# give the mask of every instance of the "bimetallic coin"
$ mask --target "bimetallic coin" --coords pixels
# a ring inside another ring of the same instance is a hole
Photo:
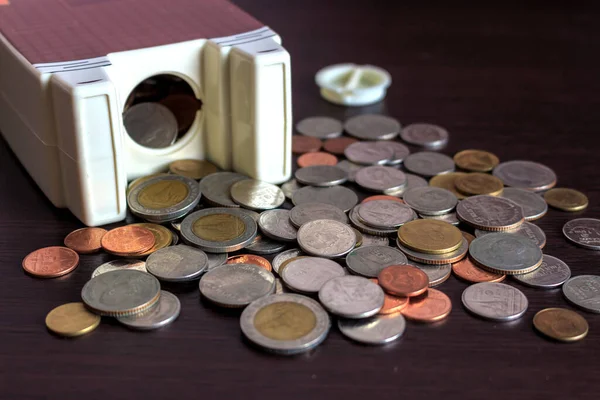
[[[589,328],[587,321],[582,316],[575,312],[564,308],[548,308],[540,311],[534,316],[533,325],[539,332],[548,337],[563,342],[574,342],[582,339],[587,335]]]
[[[244,180],[238,181],[231,186],[230,193],[234,202],[246,208],[253,210],[266,210],[276,208],[282,205],[285,200],[285,195],[279,187],[266,182],[250,179],[246,179]]]
[[[349,183],[350,182],[354,182],[357,172],[365,166],[361,165],[360,165],[347,160],[342,160],[336,164],[336,168],[337,167],[345,171],[347,175]]]
[[[303,251],[297,248],[296,249],[292,249],[284,251],[275,256],[272,262],[273,271],[274,271],[278,274],[283,263],[291,259],[301,256],[305,256],[306,254],[302,252]]]
[[[380,229],[391,229],[396,228],[406,223],[416,219],[416,215],[412,209],[408,206],[395,201],[383,200],[376,200],[361,204],[361,205],[357,210],[358,215],[362,222],[372,227]]]
[[[348,177],[346,172],[340,168],[330,165],[316,165],[314,166],[310,166],[298,169],[295,173],[296,180],[301,183],[307,185],[319,187],[326,187],[339,185],[347,181]]]
[[[435,265],[419,263],[412,261],[410,265],[414,266],[425,272],[429,280],[429,287],[435,287],[441,284],[446,281],[450,277],[452,270],[452,264],[441,264]]]
[[[481,150],[463,150],[456,154],[453,159],[458,167],[466,171],[479,172],[488,172],[498,165],[499,161],[498,157],[489,152]]]
[[[584,218],[580,218],[569,221],[564,225],[562,230],[565,237],[570,241],[579,246],[593,250],[600,250],[600,219]]]
[[[290,211],[288,210],[276,209],[278,210],[270,210],[262,213],[259,219],[259,226],[262,232],[267,236],[275,240],[279,241],[292,242],[296,240],[298,232],[296,228],[290,223]]]
[[[146,267],[146,262],[141,260],[131,259],[117,259],[105,263],[96,268],[93,272],[91,278],[93,278],[101,274],[112,271],[116,270],[127,269],[137,270],[143,272],[147,272]]]
[[[352,144],[345,149],[344,154],[348,160],[357,164],[366,165],[378,165],[385,164],[394,158],[394,150],[390,147],[384,147],[374,142],[357,142]]]
[[[415,174],[425,177],[432,177],[436,175],[451,172],[453,172],[455,168],[454,161],[449,157],[443,154],[432,152],[424,151],[411,154],[404,160],[404,167],[409,171]]]
[[[453,193],[445,189],[434,187],[419,187],[410,189],[404,192],[403,197],[405,203],[420,214],[429,215],[440,215],[449,213],[456,207],[458,200]]]
[[[402,245],[416,251],[429,254],[443,254],[455,251],[461,246],[463,238],[460,230],[450,224],[441,221],[420,219],[406,223],[399,228],[398,233],[398,238]]]
[[[310,153],[306,153],[302,155],[297,158],[297,165],[301,168],[313,166],[335,166],[338,161],[337,157],[331,154],[323,152],[314,152]]]
[[[414,123],[405,127],[400,134],[401,138],[407,143],[431,149],[439,149],[446,145],[449,139],[449,135],[446,129],[433,124],[423,123]]]
[[[146,267],[147,271],[161,280],[175,282],[192,280],[198,278],[208,268],[208,259],[206,254],[201,250],[185,245],[178,245],[160,249],[149,256],[146,262]]]
[[[536,225],[526,221],[518,228],[513,230],[504,231],[504,233],[520,235],[531,240],[534,244],[541,248],[544,248],[546,241],[546,236],[543,230]],[[484,231],[476,229],[475,234],[476,237],[480,237],[487,234],[494,233],[489,231]]]
[[[207,252],[208,264],[206,271],[209,271],[213,269],[226,263],[228,257],[228,253],[208,253]]]
[[[281,189],[284,193],[285,197],[291,200],[292,198],[294,193],[298,190],[304,186],[300,185],[295,179],[291,179],[291,180],[281,185]]]
[[[344,124],[344,130],[351,136],[364,140],[389,140],[394,138],[397,136],[401,129],[400,123],[395,119],[387,116],[372,114],[367,114],[365,115],[358,115],[347,120]]]
[[[140,330],[151,330],[163,327],[171,323],[179,316],[181,308],[180,302],[178,298],[170,292],[162,290],[158,303],[152,308],[134,315],[117,317],[117,320],[124,325],[130,328]]]
[[[411,298],[408,305],[400,311],[405,318],[418,322],[430,323],[442,320],[448,316],[452,309],[452,303],[449,297],[442,292],[433,288],[429,288],[425,293],[419,296]]]
[[[363,168],[356,173],[355,180],[357,184],[367,190],[388,194],[388,192],[393,192],[405,187],[407,180],[405,175],[403,172],[391,167],[381,166],[372,166]]]
[[[123,123],[128,134],[131,139],[141,146],[158,149],[168,147],[175,143],[178,133],[178,129],[177,120],[174,114],[165,106],[161,104],[153,102],[143,102],[130,107],[123,113]]]
[[[513,276],[516,280],[528,286],[545,289],[549,289],[559,287],[571,277],[571,272],[566,263],[555,257],[545,254],[544,254],[541,266],[532,272],[526,274],[514,275]]]
[[[541,264],[543,260],[543,255],[541,249],[530,240],[522,236],[500,232],[501,233],[493,233],[476,238],[469,246],[469,252],[472,259],[479,267],[495,273],[510,275],[528,273],[538,268]]]
[[[314,202],[316,203],[306,203],[296,206],[290,210],[289,217],[291,224],[298,228],[308,222],[319,219],[326,219],[335,220],[347,224],[349,223],[348,218],[344,211],[334,206],[327,204]]]
[[[171,231],[167,228],[161,225],[152,223],[136,223],[129,226],[138,226],[147,229],[152,232],[155,238],[155,245],[145,252],[136,254],[131,256],[140,257],[144,257],[149,255],[160,249],[167,247],[171,245],[173,241],[173,235]]]
[[[355,247],[356,241],[356,236],[351,227],[340,222],[332,220],[323,219],[319,220],[311,221],[302,225],[298,231],[297,238],[300,248],[306,253],[318,257],[331,258],[340,257],[348,253]]]
[[[397,247],[406,255],[408,259],[426,264],[434,264],[432,265],[454,263],[460,261],[465,257],[469,249],[469,243],[467,239],[463,237],[462,243],[458,249],[449,253],[435,254],[428,254],[412,250],[402,245],[398,239],[396,242]]]
[[[221,207],[237,208],[239,205],[233,201],[230,194],[232,185],[239,181],[248,179],[248,177],[241,174],[230,172],[216,172],[203,178],[199,185],[200,190],[204,196],[204,200],[214,206]]]
[[[474,283],[485,282],[502,282],[506,277],[506,275],[493,273],[480,268],[473,263],[468,257],[467,257],[451,265],[452,266],[452,270],[456,276],[468,282]]]
[[[245,251],[246,250],[251,253],[265,255],[272,254],[280,252],[286,248],[286,243],[278,241],[273,240],[261,234],[257,234],[253,242],[245,247]]]
[[[302,135],[315,137],[321,139],[335,138],[342,135],[343,129],[342,123],[338,120],[328,117],[309,117],[311,118],[306,118],[300,121],[296,124],[296,131]]]
[[[477,195],[486,195],[497,196],[501,194],[504,187],[502,180],[496,177],[486,173],[474,172],[458,177],[455,181],[455,187],[461,192],[468,196]]]
[[[388,293],[396,296],[407,297],[414,297],[426,292],[429,285],[428,276],[420,269],[411,265],[393,265],[382,269],[377,278],[380,286]]]
[[[431,186],[445,189],[451,192],[460,200],[466,197],[462,192],[458,191],[455,185],[456,180],[461,177],[467,174],[463,172],[450,172],[434,176],[430,179],[429,184]]]
[[[364,248],[370,246],[389,246],[389,239],[386,237],[371,235],[367,233],[361,232],[363,240],[362,241],[361,247]]]
[[[83,335],[92,331],[100,324],[101,318],[100,316],[92,313],[86,309],[83,303],[79,302],[69,303],[57,307],[50,311],[46,317],[45,322],[47,328],[58,335],[68,337],[74,337]]]
[[[553,170],[542,164],[530,161],[525,161],[516,160],[501,163],[493,169],[493,175],[501,179],[506,186],[521,188],[536,191],[541,191],[549,189],[555,186],[557,180],[556,175]]]
[[[353,208],[358,202],[358,197],[352,190],[342,186],[337,186],[326,188],[319,188],[308,186],[306,186],[294,193],[292,200],[295,206],[309,202],[318,202],[332,205],[346,212]]]
[[[184,176],[195,180],[199,180],[210,174],[217,172],[218,168],[213,164],[205,160],[187,159],[182,160],[177,160],[172,162],[169,166],[169,171],[173,174]]]
[[[562,290],[564,295],[568,301],[584,310],[595,313],[600,313],[600,276],[592,275],[582,275],[571,278],[563,284]]]
[[[92,227],[87,227],[85,228],[77,229],[66,236],[64,240],[64,245],[80,254],[88,254],[96,252],[101,249],[101,239],[107,232],[105,229]]]
[[[288,263],[281,273],[281,277],[287,286],[294,291],[307,294],[316,294],[327,281],[336,277],[345,276],[345,270],[337,263],[331,260],[315,257],[302,257]]]
[[[53,278],[65,275],[74,270],[79,265],[79,256],[75,251],[67,247],[55,246],[43,248],[34,251],[29,254],[23,259],[22,264],[23,269],[28,273],[39,278]]]
[[[524,215],[526,221],[531,221],[536,220],[544,216],[547,212],[548,206],[543,197],[536,193],[528,190],[509,187],[505,187],[501,195],[499,196],[510,200],[522,207]]]
[[[460,223],[456,215],[456,213],[452,212],[454,213],[450,213],[441,215],[434,216],[430,215],[425,215],[419,214],[419,217],[423,219],[429,219],[436,220],[448,223],[457,227]]]
[[[472,284],[464,290],[462,296],[462,302],[466,309],[472,313],[483,318],[495,321],[501,322],[514,320],[520,318],[526,311],[528,307],[528,301],[525,295],[519,290],[511,286],[502,283],[486,282]]]
[[[354,274],[372,278],[376,278],[383,269],[391,265],[397,265],[406,264],[408,261],[405,255],[397,249],[387,246],[375,245],[363,247],[362,246],[351,251],[346,257],[346,265]]]
[[[477,229],[492,231],[503,231],[518,228],[524,221],[523,209],[515,203],[505,198],[483,195],[469,197],[463,200],[457,205],[456,210],[457,215],[460,220]]]
[[[127,187],[126,192],[126,196],[128,196],[129,192],[134,189],[134,188],[147,181],[158,176],[166,176],[170,175],[168,173],[160,172],[161,173],[156,173],[144,176],[139,177],[130,182]]]
[[[544,196],[545,201],[551,206],[560,210],[573,212],[585,209],[589,204],[587,196],[577,190],[565,188],[553,188],[546,192]]]
[[[383,306],[384,300],[384,293],[380,286],[363,277],[353,276],[350,275],[331,279],[322,286],[319,292],[319,299],[323,306],[332,313],[338,316],[352,319],[365,318],[377,314]]]
[[[379,315],[364,319],[338,319],[338,327],[345,336],[360,343],[372,345],[381,345],[389,343],[401,337],[406,329],[406,323],[404,317],[398,313],[388,315]]]

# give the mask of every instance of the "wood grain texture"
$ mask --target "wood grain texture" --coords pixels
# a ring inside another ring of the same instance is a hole
[[[600,316],[580,311],[590,323],[590,334],[583,342],[566,345],[553,343],[537,335],[532,328],[532,316],[543,307],[568,307],[560,290],[538,291],[512,282],[527,295],[530,305],[524,317],[513,323],[492,323],[468,315],[459,300],[467,284],[453,277],[438,287],[452,298],[454,308],[448,320],[435,325],[408,324],[406,334],[398,343],[384,348],[362,347],[342,337],[335,327],[317,351],[295,358],[275,357],[253,349],[242,340],[236,312],[224,312],[202,302],[196,284],[164,286],[180,297],[183,313],[173,325],[154,332],[134,333],[105,317],[96,332],[74,340],[60,339],[46,332],[43,319],[54,306],[80,299],[80,290],[96,266],[111,258],[105,254],[82,256],[79,268],[63,278],[42,281],[23,274],[21,258],[36,248],[57,244],[80,223],[67,211],[53,208],[1,139],[0,144],[0,261],[3,273],[0,295],[0,398],[94,399],[99,398],[146,399],[220,398],[317,399],[433,399],[596,399],[600,388]],[[480,148],[495,152],[501,160],[528,159],[543,163],[556,170],[560,186],[575,187],[588,195],[591,205],[586,211],[572,214],[552,210],[538,223],[549,237],[545,252],[564,260],[575,274],[600,274],[600,253],[575,247],[561,237],[563,223],[578,216],[600,217],[600,171],[598,164],[600,113],[600,33],[597,8],[524,7],[508,3],[492,6],[419,6],[415,2],[313,1],[290,0],[282,1],[237,0],[237,4],[280,33],[292,57],[294,118],[325,114],[342,119],[371,110],[396,116],[403,124],[422,121],[440,124],[448,129],[452,138],[443,152],[450,155],[461,149]],[[385,102],[363,109],[350,109],[329,104],[320,98],[313,76],[320,67],[339,62],[371,63],[387,69],[394,79]]]

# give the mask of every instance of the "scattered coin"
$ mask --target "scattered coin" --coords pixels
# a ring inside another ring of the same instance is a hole
[[[204,177],[201,181],[199,186],[205,200],[212,205],[219,207],[225,207],[236,208],[240,206],[232,200],[230,193],[232,185],[239,181],[248,179],[248,177],[241,174],[230,172],[217,172]]]
[[[312,152],[317,152],[321,149],[322,143],[320,139],[315,137],[308,136],[292,135],[292,153],[297,154],[302,154]]]
[[[295,206],[309,202],[318,202],[332,205],[346,212],[353,208],[358,202],[358,197],[352,190],[342,186],[337,186],[325,188],[320,188],[307,186],[294,193],[292,200]]]
[[[596,250],[600,250],[600,219],[584,218],[580,218],[569,221],[564,225],[562,230],[565,237],[572,242],[579,246],[589,249]]]
[[[501,179],[506,186],[521,188],[536,191],[541,191],[549,189],[555,186],[557,179],[554,171],[542,164],[530,161],[518,161],[510,161],[501,163],[493,169],[493,175]]]
[[[544,196],[545,201],[551,206],[560,210],[573,212],[585,209],[589,205],[587,196],[577,190],[565,188],[553,188],[546,192]]]
[[[384,147],[390,147],[394,150],[393,157],[385,164],[390,165],[396,165],[401,164],[404,160],[410,153],[410,151],[407,146],[399,142],[393,141],[378,141],[377,144]]]
[[[173,113],[165,106],[154,102],[143,102],[130,107],[123,113],[123,123],[128,134],[131,139],[141,146],[158,149],[168,147],[175,143],[178,133],[177,119]]]
[[[401,337],[406,329],[406,323],[404,317],[398,313],[388,315],[377,315],[369,318],[356,320],[357,319],[338,319],[338,327],[343,335],[358,342],[371,345],[381,345],[389,343]]]
[[[238,255],[227,258],[226,264],[249,264],[256,265],[270,272],[272,271],[272,267],[268,260],[264,258],[259,256],[246,254],[241,254],[243,255]]]
[[[321,139],[335,138],[342,135],[343,129],[342,123],[338,120],[328,117],[310,117],[302,120],[296,124],[296,131],[302,135],[315,137]]]
[[[460,200],[464,199],[466,196],[456,189],[455,183],[457,179],[468,174],[461,172],[449,172],[432,177],[429,182],[429,186],[445,189],[451,192]]]
[[[307,255],[301,250],[297,248],[296,249],[292,249],[284,251],[275,256],[272,263],[273,270],[278,274],[283,263],[289,260],[297,257]]]
[[[420,214],[429,215],[440,215],[449,213],[456,207],[458,200],[453,193],[445,189],[434,187],[420,187],[409,189],[404,193],[403,198],[405,203]]]
[[[424,147],[430,149],[439,149],[447,144],[449,137],[448,132],[443,128],[436,125],[424,123],[415,123],[407,126],[402,129],[401,136],[402,140],[410,144]]]
[[[383,200],[377,200],[361,204],[361,205],[357,210],[358,215],[362,222],[372,227],[382,229],[389,229],[396,228],[417,218],[413,210],[408,206],[395,201]]]
[[[583,339],[587,335],[589,328],[587,321],[582,316],[575,312],[564,308],[547,308],[540,311],[534,316],[533,325],[539,332],[548,337],[563,342],[574,342]]]
[[[471,244],[469,248],[469,252],[472,259],[479,267],[495,273],[508,275],[521,274],[527,273],[533,271],[539,267],[543,260],[543,255],[541,249],[530,240],[522,236],[501,232],[499,233],[493,233],[476,238]]]
[[[410,298],[406,297],[394,296],[384,292],[384,305],[378,313],[380,315],[384,315],[393,314],[397,313],[407,306]],[[371,278],[370,281],[378,285],[378,280],[375,278]]]
[[[525,295],[519,290],[511,286],[501,283],[484,282],[471,285],[464,290],[462,296],[462,302],[466,309],[472,313],[483,318],[495,321],[502,322],[514,320],[520,318],[526,311],[528,307],[528,301]]]
[[[409,222],[401,226],[398,231],[398,238],[402,245],[419,252],[430,254],[441,254],[453,252],[462,245],[463,237],[459,229],[447,223],[434,220],[424,220],[422,219]]]
[[[228,253],[206,253],[208,260],[207,272],[213,269],[226,263],[228,257]]]
[[[388,200],[397,202],[403,204],[405,204],[404,200],[401,199],[397,197],[388,195],[374,195],[366,198],[361,201],[361,204],[366,203],[371,201],[382,200]]]
[[[367,114],[363,115],[358,115],[347,120],[344,125],[344,130],[350,135],[359,139],[368,140],[389,140],[394,138],[397,136],[401,129],[400,123],[395,119],[387,116],[371,114]]]
[[[451,172],[455,170],[454,162],[451,158],[443,154],[433,152],[423,151],[421,152],[413,153],[406,158],[404,162],[404,167],[411,172],[424,177],[432,177],[436,175]]]
[[[543,217],[547,212],[548,206],[543,197],[536,193],[528,190],[510,187],[506,187],[500,196],[514,202],[523,208],[525,220],[532,221]]]
[[[30,274],[39,278],[53,278],[65,275],[74,270],[79,265],[79,256],[75,251],[66,247],[56,246],[52,246],[39,249],[32,252],[23,259],[22,266],[25,271]]]
[[[316,294],[327,281],[336,277],[345,276],[345,270],[337,263],[329,259],[314,257],[297,258],[293,261],[289,262],[283,270],[281,276],[286,285],[294,291],[307,294]]]
[[[311,221],[302,225],[298,231],[297,235],[297,239],[301,249],[306,253],[318,257],[331,258],[340,257],[346,254],[352,250],[356,243],[356,236],[349,226],[337,221],[324,219],[320,220]]]
[[[473,227],[481,230],[496,231],[503,231],[518,228],[524,221],[523,209],[515,203],[504,198],[484,195],[470,197],[463,200],[458,204],[456,210],[458,218],[462,221]]]
[[[405,191],[417,187],[425,187],[429,185],[426,180],[416,175],[408,173],[405,174],[407,180],[407,184],[403,188],[398,191],[394,193],[387,193],[394,196],[402,197]]]
[[[562,287],[563,293],[567,300],[573,304],[584,310],[595,313],[600,313],[600,276],[592,275],[580,275],[572,278],[565,282]]]
[[[543,230],[536,225],[529,222],[525,221],[521,226],[513,230],[504,231],[504,233],[513,234],[519,235],[529,239],[537,246],[543,249],[546,243],[546,236]],[[475,234],[476,237],[480,237],[487,234],[494,233],[490,231],[484,231],[476,229]]]
[[[456,276],[468,282],[474,283],[487,282],[502,282],[506,277],[506,275],[493,273],[480,268],[473,263],[470,258],[466,257],[452,265],[452,270]]]
[[[266,182],[250,179],[238,181],[231,186],[230,191],[231,198],[238,204],[248,209],[255,210],[266,210],[276,208],[282,205],[285,200],[285,196],[282,190],[278,187],[272,184]]]
[[[489,172],[500,163],[498,157],[492,153],[481,150],[462,150],[454,156],[454,161],[458,167],[466,171],[479,172]]]
[[[261,234],[257,234],[253,242],[245,247],[248,252],[256,254],[267,255],[277,253],[284,250],[286,247],[286,243],[274,240],[271,239]]]
[[[288,242],[292,242],[296,240],[298,232],[296,228],[290,222],[290,210],[276,209],[278,210],[270,210],[262,213],[259,220],[259,225],[262,232],[267,236],[275,240]]]
[[[101,249],[101,238],[107,233],[106,229],[90,227],[78,229],[65,236],[64,245],[80,254],[88,254],[96,252]]]
[[[388,192],[392,192],[402,188],[406,185],[407,180],[405,175],[403,172],[391,167],[381,166],[371,166],[363,168],[356,173],[355,179],[356,183],[367,190],[388,194]]]
[[[304,186],[304,185],[299,184],[295,179],[291,179],[291,180],[281,185],[281,189],[284,193],[285,197],[291,200],[295,192]]]
[[[348,181],[353,182],[355,181],[355,177],[357,172],[365,166],[361,165],[360,165],[347,160],[342,160],[336,164],[336,168],[337,167],[345,171],[347,175],[348,179]]]
[[[100,324],[101,317],[88,311],[82,302],[75,302],[61,305],[50,311],[46,317],[45,322],[48,329],[58,335],[68,337],[74,337],[83,335],[92,331]]]
[[[119,259],[115,260],[109,261],[101,265],[94,270],[91,276],[93,278],[101,274],[115,270],[128,269],[139,270],[137,271],[147,272],[146,267],[146,262],[141,260],[133,259]]]
[[[374,142],[357,142],[350,145],[345,149],[344,154],[349,161],[362,165],[380,165],[385,164],[394,158],[394,150],[390,147],[384,147]]]
[[[367,277],[374,278],[378,277],[381,271],[385,268],[391,265],[399,265],[406,264],[408,261],[405,255],[398,250],[387,245],[374,245],[364,247],[362,246],[351,251],[346,257],[346,265],[355,274]]]
[[[408,306],[400,311],[405,318],[419,322],[428,323],[439,321],[447,317],[450,313],[452,309],[452,303],[449,297],[442,292],[433,288],[429,288],[425,293],[419,296],[410,298]]]
[[[466,255],[469,249],[469,245],[468,240],[463,237],[462,243],[458,249],[449,253],[437,254],[432,254],[424,253],[412,250],[402,245],[398,239],[396,242],[397,247],[411,260],[426,264],[431,264],[435,265],[440,264],[451,264],[462,260]]]
[[[388,293],[396,296],[407,297],[414,297],[426,292],[429,285],[429,280],[427,274],[417,267],[410,265],[392,265],[381,270],[378,276],[379,285]]]
[[[311,221],[321,219],[326,219],[335,220],[347,224],[349,223],[348,217],[343,210],[329,204],[312,202],[314,203],[304,203],[294,207],[290,210],[289,217],[291,224],[298,228],[304,224]]]
[[[149,255],[160,249],[167,247],[171,245],[173,241],[173,235],[171,231],[167,228],[161,225],[156,224],[152,223],[138,223],[136,224],[132,224],[129,226],[138,226],[149,230],[154,235],[155,239],[155,244],[148,250],[144,252],[133,255],[131,256],[140,257],[144,257]]]
[[[339,137],[335,138],[327,139],[323,145],[324,150],[330,153],[337,155],[343,155],[346,147],[358,141],[356,139],[348,137]]]
[[[177,160],[172,162],[169,166],[169,171],[174,174],[186,177],[195,180],[199,180],[210,174],[217,172],[218,168],[213,164],[205,160],[186,159],[182,160]]]
[[[376,246],[389,246],[389,239],[386,237],[381,236],[377,236],[361,232],[363,240],[362,243],[361,247]]]
[[[460,222],[457,217],[456,213],[453,212],[451,213],[440,215],[427,215],[419,214],[419,217],[423,219],[431,219],[440,221],[448,223],[452,225],[456,226],[460,224]]]
[[[486,195],[497,196],[502,193],[504,186],[503,182],[498,178],[489,174],[478,172],[472,172],[459,177],[455,180],[455,187],[461,192],[468,196],[477,195]]]
[[[295,177],[298,182],[307,185],[321,187],[328,187],[342,184],[348,180],[348,176],[345,171],[335,166],[329,165],[316,165],[314,166],[310,166],[298,169],[295,173]]]
[[[346,318],[358,319],[359,318],[366,318],[377,314],[384,304],[384,293],[380,286],[362,277],[348,275],[346,276],[334,278],[326,282],[321,288],[318,295],[320,301],[326,309],[335,315]]]
[[[146,262],[146,267],[147,271],[161,280],[174,282],[187,281],[198,278],[208,268],[208,259],[205,253],[202,251],[186,245],[178,245],[160,249],[149,256]]]
[[[329,153],[321,152],[313,152],[309,153],[306,153],[298,157],[297,162],[298,166],[302,168],[306,167],[317,166],[334,166],[338,163],[338,159],[333,155]]]
[[[452,264],[441,264],[435,265],[419,263],[412,261],[410,265],[414,266],[425,272],[429,280],[429,287],[435,287],[445,282],[450,277],[452,270]]]
[[[528,286],[544,289],[549,289],[558,287],[565,283],[571,276],[570,268],[561,260],[555,257],[545,254],[544,253],[542,263],[538,269],[526,274],[512,275],[516,280]]]
[[[130,328],[140,330],[151,330],[163,327],[173,322],[180,315],[181,305],[179,299],[170,292],[162,290],[160,296],[160,298],[155,306],[142,312],[128,316],[118,316],[116,320]]]
[[[385,229],[381,229],[372,227],[362,222],[358,214],[358,212],[362,204],[354,207],[350,212],[348,216],[352,225],[363,234],[368,234],[378,236],[382,236],[386,237],[397,233],[397,229],[396,227]]]

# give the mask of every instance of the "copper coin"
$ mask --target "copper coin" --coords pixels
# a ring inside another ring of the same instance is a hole
[[[366,198],[360,203],[365,203],[370,201],[381,200],[389,200],[398,202],[402,204],[406,204],[405,203],[402,199],[392,196],[386,195],[375,195]]]
[[[67,235],[64,240],[64,245],[80,254],[88,254],[96,252],[101,249],[101,238],[108,232],[104,229],[100,228],[86,227],[74,231]]]
[[[306,153],[300,156],[297,160],[298,166],[302,168],[305,167],[319,165],[326,165],[335,166],[338,162],[337,158],[333,155],[328,153],[322,152],[313,152],[311,153]]]
[[[295,135],[292,138],[292,152],[295,154],[302,154],[310,152],[316,152],[321,149],[322,143],[320,139],[315,137]]]
[[[344,150],[350,145],[358,141],[357,139],[346,137],[337,137],[339,138],[334,138],[326,140],[323,146],[326,151],[333,154],[340,155],[344,155]]]
[[[452,305],[450,298],[442,292],[438,290],[430,288],[425,294],[410,299],[408,306],[401,311],[402,315],[408,319],[414,320],[420,322],[433,322],[438,321],[446,317],[451,313]]]
[[[254,255],[242,254],[244,255],[240,255],[232,256],[227,259],[226,264],[251,264],[256,265],[270,272],[272,271],[272,267],[269,261],[262,257]]]
[[[462,236],[466,239],[469,245],[475,238],[476,237],[471,234],[463,231],[461,231]]]
[[[102,248],[108,252],[113,254],[126,256],[144,252],[150,249],[155,243],[155,235],[149,230],[139,226],[129,225],[127,226],[119,227],[111,230],[105,234],[101,241]]]
[[[78,266],[79,260],[78,254],[70,248],[58,246],[53,246],[36,250],[29,254],[23,259],[22,266],[26,272],[37,277],[44,278],[52,278],[62,276],[72,271]]]
[[[504,280],[506,276],[501,274],[492,273],[482,269],[477,266],[467,257],[460,261],[452,264],[452,269],[455,275],[462,279],[472,283],[489,282],[500,282]]]
[[[409,265],[393,265],[385,268],[379,273],[378,280],[381,287],[390,294],[402,297],[412,297],[417,296],[423,293],[427,290],[429,283],[428,276],[419,268]]]
[[[395,296],[385,293],[384,294],[384,304],[378,314],[392,314],[400,311],[408,305],[409,299],[408,297],[403,297]],[[374,283],[378,284],[378,280],[374,278],[369,279]]]

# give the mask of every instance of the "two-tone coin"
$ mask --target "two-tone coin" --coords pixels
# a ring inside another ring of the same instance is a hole
[[[504,233],[519,235],[529,239],[540,248],[544,247],[546,243],[546,236],[543,230],[536,225],[532,223],[526,221],[517,228],[513,230],[504,231]],[[494,233],[490,231],[484,231],[476,229],[475,234],[476,237],[480,237],[487,234]]]
[[[395,192],[405,187],[407,182],[405,174],[397,169],[392,167],[382,166],[371,166],[360,169],[356,174],[355,182],[366,190],[386,194]]]
[[[351,339],[360,343],[372,345],[381,345],[389,343],[401,337],[406,329],[406,322],[403,316],[399,313],[387,315],[378,315],[364,319],[338,319],[338,327],[343,335]]]
[[[298,231],[297,236],[298,243],[301,249],[306,253],[317,257],[332,258],[340,257],[348,253],[355,247],[356,241],[356,236],[350,226],[337,221],[324,219],[320,220],[311,221],[302,225]]]
[[[403,128],[400,134],[401,138],[406,142],[413,145],[420,146],[433,150],[442,148],[446,145],[449,139],[449,135],[446,129],[436,125],[427,123],[413,123]]]
[[[346,276],[334,278],[326,282],[321,288],[318,295],[320,301],[327,310],[340,317],[356,319],[369,317],[377,314],[384,304],[384,293],[380,286],[363,277],[347,275]]]
[[[128,316],[121,316],[117,317],[117,321],[130,328],[138,330],[151,330],[163,327],[173,322],[180,315],[181,305],[179,299],[173,294],[167,291],[162,290],[161,293],[160,298],[155,306],[142,312]]]
[[[578,275],[580,276],[573,277],[563,284],[562,289],[565,298],[571,303],[584,310],[595,313],[600,313],[600,276],[592,275]]]
[[[318,116],[306,118],[298,122],[295,127],[297,132],[303,135],[315,137],[321,139],[335,138],[342,135],[343,129],[342,123],[338,120],[330,117]]]
[[[296,240],[298,232],[296,228],[290,222],[290,210],[276,209],[278,210],[271,210],[263,212],[260,216],[258,225],[263,233],[269,237],[277,241],[292,242]]]
[[[455,166],[454,161],[449,157],[443,154],[426,151],[410,154],[404,161],[404,167],[409,171],[423,177],[432,177],[436,175],[455,171]]]
[[[293,205],[298,205],[310,202],[318,202],[332,205],[346,212],[353,208],[358,202],[358,198],[355,192],[348,188],[341,186],[337,186],[325,188],[306,186],[295,192],[292,198]]]
[[[289,213],[289,219],[292,224],[293,225],[298,228],[308,222],[319,219],[329,219],[338,221],[347,224],[349,221],[347,216],[343,210],[329,204],[314,202],[310,203],[303,203],[291,209]]]
[[[544,253],[542,263],[539,268],[529,273],[523,274],[512,275],[512,277],[521,283],[532,287],[544,289],[550,289],[558,287],[565,283],[571,276],[571,271],[567,264],[555,257],[545,254]]]
[[[230,189],[230,194],[233,201],[238,204],[246,208],[253,210],[265,210],[277,208],[282,205],[285,200],[285,196],[282,190],[278,187],[269,183],[257,180],[250,179],[246,179],[235,182]]]
[[[530,221],[536,220],[544,216],[547,212],[548,206],[543,197],[536,193],[529,190],[510,187],[505,187],[503,191],[500,195],[502,197],[510,200],[522,207],[525,219],[525,220]]]
[[[206,176],[202,179],[199,185],[200,190],[204,196],[204,200],[214,206],[219,207],[225,207],[236,208],[241,207],[231,199],[231,186],[235,183],[239,181],[248,179],[248,177],[241,174],[230,172],[217,172]]]
[[[479,195],[467,198],[463,200],[457,205],[456,210],[457,215],[460,220],[473,227],[478,229],[492,231],[503,231],[518,228],[524,221],[523,209],[515,203],[507,199],[499,197],[484,195]]]
[[[391,265],[397,265],[406,264],[408,261],[405,255],[398,250],[387,245],[383,246],[379,245],[374,245],[370,246],[362,246],[351,251],[346,257],[346,265],[354,274],[372,278],[376,278],[383,269]]]
[[[582,247],[593,250],[600,250],[600,219],[586,218],[579,218],[567,222],[563,227],[562,231],[564,236],[570,241],[579,246]]]
[[[286,265],[281,274],[282,279],[287,286],[294,291],[307,294],[316,294],[326,282],[334,278],[346,275],[344,268],[334,261],[328,259],[316,257],[304,257],[295,259]]]
[[[397,120],[391,117],[377,114],[363,114],[348,119],[344,124],[344,129],[349,135],[362,140],[389,140],[395,138],[401,130],[401,125]]]
[[[493,171],[493,175],[501,179],[506,186],[520,188],[538,192],[546,190],[555,186],[557,181],[556,175],[552,169],[542,164],[530,161],[515,160],[501,163],[496,166]]]
[[[193,280],[200,277],[201,274],[205,272],[208,266],[208,257],[203,251],[186,245],[178,245],[160,249],[149,256],[146,262],[146,267],[147,271],[159,279],[165,281],[177,282]]]
[[[527,273],[533,271],[539,267],[543,260],[543,255],[541,249],[530,240],[522,236],[501,232],[497,233],[493,233],[476,238],[470,245],[469,252],[472,259],[478,266],[491,272],[508,275],[521,274]]]
[[[213,164],[205,160],[187,159],[173,161],[169,165],[169,171],[173,174],[184,176],[195,180],[199,180],[210,174],[217,172],[218,168]]]
[[[440,215],[449,213],[456,207],[458,200],[453,193],[445,189],[434,187],[420,187],[409,189],[403,193],[403,198],[404,202],[413,209],[420,214],[427,215]]]
[[[501,283],[483,282],[471,285],[464,290],[462,296],[462,302],[466,309],[472,313],[485,319],[501,322],[510,321],[520,318],[526,311],[528,307],[528,301],[525,295],[519,290],[511,286]]]
[[[333,165],[312,165],[314,166],[309,166],[298,169],[295,173],[295,177],[298,182],[305,185],[320,187],[328,187],[342,184],[348,180],[348,175],[344,170]]]

